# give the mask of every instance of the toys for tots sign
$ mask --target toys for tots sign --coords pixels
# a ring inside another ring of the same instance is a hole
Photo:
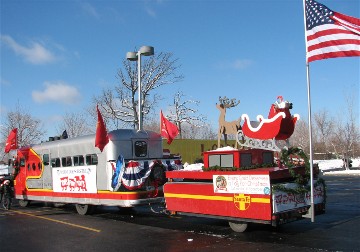
[[[232,193],[255,194],[266,194],[266,195],[270,194],[270,180],[268,175],[213,175],[213,184],[215,193]]]

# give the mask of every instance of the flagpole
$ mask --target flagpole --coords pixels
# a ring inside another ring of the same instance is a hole
[[[311,215],[311,221],[314,222],[314,201],[313,174],[313,156],[312,137],[312,133],[311,106],[310,84],[310,82],[309,63],[307,61],[306,65],[307,79],[307,86],[308,106],[308,118],[309,124],[308,128],[309,132],[309,139],[310,157],[310,161],[309,159],[310,167],[310,181],[311,199],[311,209],[310,207]]]
[[[311,221],[314,222],[314,208],[313,177],[313,156],[312,139],[312,135],[311,104],[310,83],[310,74],[308,58],[308,49],[306,31],[306,14],[305,1],[307,0],[303,0],[303,4],[304,24],[305,37],[306,53],[306,66],[307,86],[308,110],[308,124],[309,138],[310,158],[309,162],[310,168],[310,188],[311,194],[310,209],[309,209],[311,216]]]

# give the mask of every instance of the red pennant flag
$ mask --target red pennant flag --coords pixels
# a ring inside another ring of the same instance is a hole
[[[5,147],[5,153],[9,153],[10,150],[17,149],[17,128],[14,128],[9,134]]]
[[[173,140],[179,133],[177,126],[166,119],[163,115],[162,111],[160,111],[160,124],[161,136],[162,136],[168,139],[167,143],[170,144]]]
[[[100,150],[102,152],[104,148],[109,141],[109,138],[107,132],[106,127],[103,120],[102,116],[97,105],[97,110],[98,120],[96,128],[95,145],[96,148],[97,146]]]

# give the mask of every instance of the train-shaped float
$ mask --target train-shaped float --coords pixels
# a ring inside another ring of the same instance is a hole
[[[152,203],[164,202],[169,213],[224,219],[229,221],[230,226],[234,231],[243,232],[249,222],[262,223],[276,226],[283,223],[300,219],[308,214],[310,206],[310,182],[314,187],[314,205],[316,214],[325,213],[325,185],[314,169],[314,181],[309,181],[306,160],[293,164],[290,159],[280,161],[280,148],[275,144],[280,140],[287,140],[292,134],[299,116],[290,114],[292,104],[278,97],[278,101],[271,106],[268,118],[258,116],[258,122],[250,122],[248,115],[242,115],[243,126],[240,125],[240,120],[228,123],[225,120],[225,109],[237,105],[236,101],[221,97],[217,107],[221,112],[219,119],[219,148],[221,135],[225,134],[225,144],[227,134],[236,133],[236,142],[242,148],[225,147],[203,153],[203,167],[199,170],[185,170],[179,156],[164,153],[161,134],[144,130],[139,131],[126,129],[119,129],[108,133],[109,142],[101,152],[94,144],[95,135],[90,135],[44,142],[17,149],[16,158],[12,164],[15,168],[14,180],[15,196],[21,206],[25,207],[32,201],[75,204],[77,212],[82,215],[92,213],[95,207],[103,205],[109,206],[130,207]]]

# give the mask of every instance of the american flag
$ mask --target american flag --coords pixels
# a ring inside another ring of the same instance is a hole
[[[307,62],[330,58],[356,56],[360,56],[360,19],[345,15],[331,10],[324,5],[312,0],[305,0],[306,30]]]

